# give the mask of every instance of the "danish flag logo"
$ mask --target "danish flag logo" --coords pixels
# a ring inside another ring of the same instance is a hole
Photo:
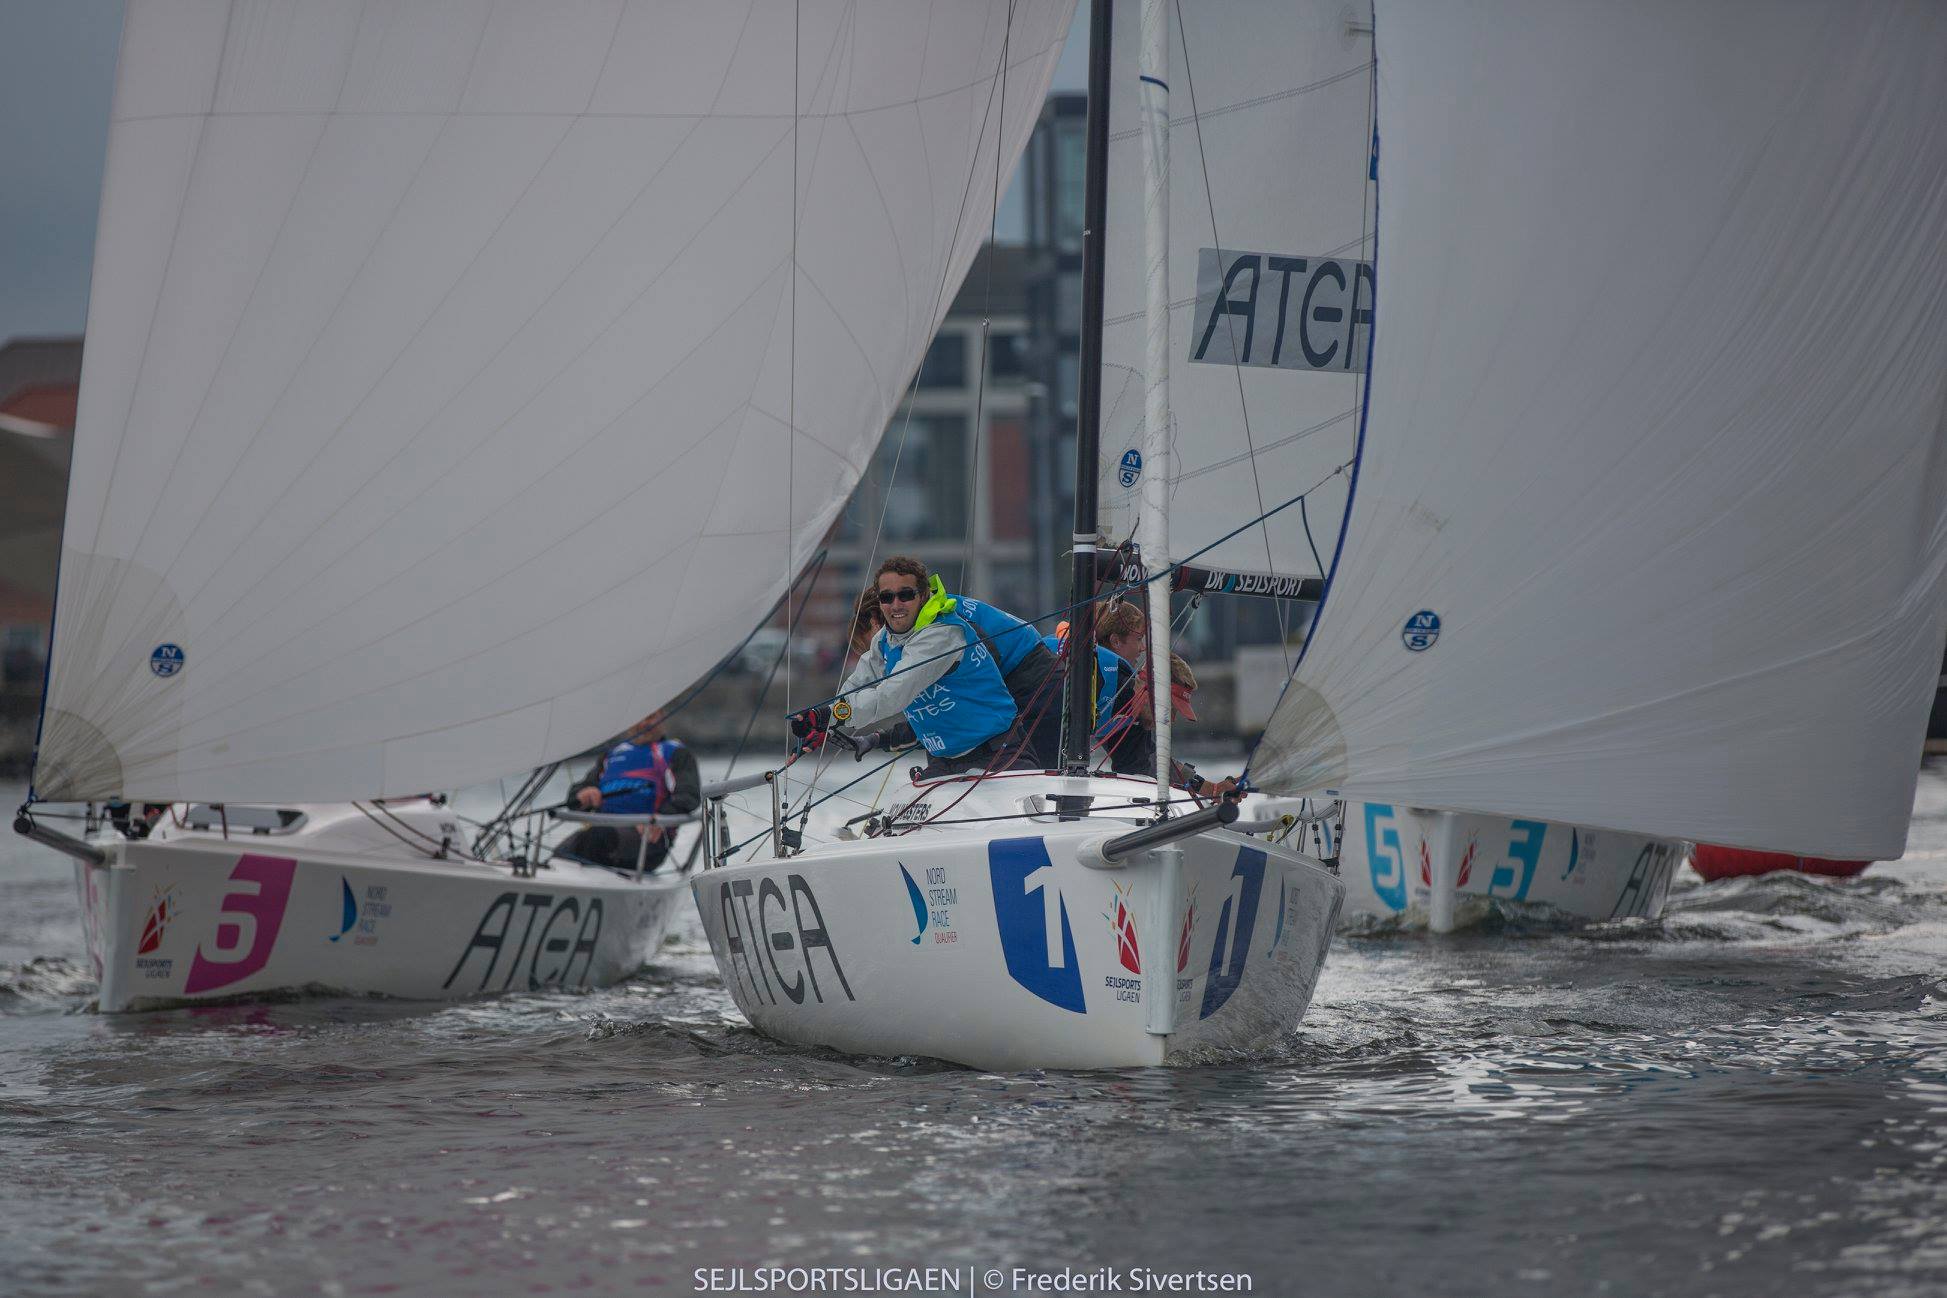
[[[1476,837],[1470,835],[1470,840],[1461,860],[1456,880],[1456,887],[1466,886],[1471,876],[1471,864],[1476,854],[1478,845]],[[1424,885],[1431,887],[1430,849],[1427,840],[1422,836],[1419,849],[1420,869],[1420,877]]]
[[[1118,885],[1114,897],[1112,914],[1108,916],[1112,934],[1116,940],[1118,961],[1124,969],[1133,974],[1141,974],[1141,963],[1136,928],[1132,915],[1126,903],[1129,893],[1128,889]]]
[[[138,954],[149,955],[158,950],[169,923],[175,918],[176,910],[173,887],[157,891],[139,940]]]

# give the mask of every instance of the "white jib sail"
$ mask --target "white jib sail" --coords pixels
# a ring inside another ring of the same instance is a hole
[[[37,790],[45,798],[335,799],[451,787],[580,751],[697,678],[765,614],[853,487],[988,226],[992,200],[1032,128],[1068,24],[1073,0],[691,3],[680,0],[461,0],[385,6],[315,0],[131,0],[115,93]]]
[[[1172,557],[1235,572],[1316,578],[1329,566],[1345,510],[1371,315],[1371,51],[1366,4],[1239,0],[1221,4],[1172,2],[1166,6],[1169,130],[1168,284],[1172,459],[1168,477]],[[1115,25],[1103,346],[1100,494],[1102,531],[1112,545],[1135,537],[1152,468],[1143,453],[1147,355],[1144,167],[1138,72],[1142,29],[1128,6]],[[1271,510],[1274,516],[1211,550],[1212,543]],[[1289,503],[1307,492],[1304,511]]]
[[[1845,858],[1900,855],[1947,616],[1947,66],[1947,11],[1923,5],[1680,3],[1380,1],[1377,9],[1380,277],[1369,416],[1345,542],[1310,645],[1252,766],[1264,787],[1483,811]]]

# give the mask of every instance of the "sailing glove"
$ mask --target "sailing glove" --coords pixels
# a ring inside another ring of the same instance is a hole
[[[821,743],[823,735],[831,729],[832,719],[830,706],[821,704],[792,715],[789,720],[793,734],[809,746],[817,746],[811,743],[816,737]]]

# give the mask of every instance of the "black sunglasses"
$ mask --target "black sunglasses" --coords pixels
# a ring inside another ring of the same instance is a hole
[[[919,590],[909,587],[893,591],[887,591],[883,590],[878,593],[878,602],[882,605],[889,605],[895,602],[910,602],[916,600],[919,595]]]

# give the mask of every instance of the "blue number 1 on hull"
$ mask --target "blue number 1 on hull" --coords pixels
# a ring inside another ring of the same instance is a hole
[[[1078,1013],[1086,1013],[1082,982],[1069,918],[1043,838],[996,839],[989,843],[990,879],[998,929],[1007,970],[1014,981],[1047,1003]]]

